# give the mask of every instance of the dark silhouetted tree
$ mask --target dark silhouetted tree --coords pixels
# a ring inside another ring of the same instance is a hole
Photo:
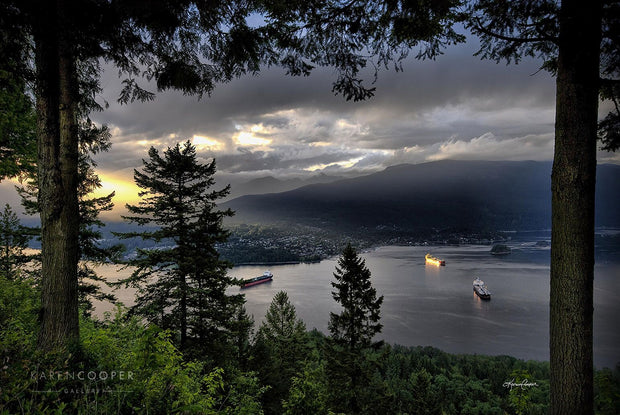
[[[36,230],[23,226],[16,214],[8,204],[5,204],[3,211],[0,212],[0,275],[9,280],[14,280],[20,278],[26,271],[25,267],[31,260],[35,259],[36,255],[24,253],[31,238],[36,235]]]
[[[39,346],[44,349],[67,346],[79,339],[78,311],[78,149],[78,107],[95,105],[93,96],[83,92],[99,89],[100,62],[106,61],[124,76],[119,102],[154,99],[155,94],[138,84],[143,78],[159,91],[174,89],[193,95],[209,94],[218,82],[226,82],[243,74],[259,72],[261,65],[280,65],[291,75],[308,75],[315,66],[332,66],[338,71],[333,90],[348,99],[359,100],[372,96],[374,88],[365,86],[361,75],[370,67],[369,75],[393,61],[398,63],[412,46],[419,47],[419,57],[435,57],[445,44],[464,40],[452,30],[454,0],[412,2],[284,1],[211,1],[207,2],[154,0],[150,2],[78,0],[38,1],[2,0],[0,6],[8,24],[1,26],[2,43],[25,46],[9,76],[21,81],[15,83],[19,89],[25,79],[32,80],[37,114],[37,162],[42,241],[42,296]]]
[[[297,318],[295,307],[290,301],[286,292],[280,290],[274,297],[265,316],[265,320],[261,325],[258,330],[254,348],[257,355],[254,364],[264,385],[270,386],[270,392],[263,396],[264,408],[267,413],[282,413],[282,400],[288,396],[293,376],[302,370],[304,361],[308,355],[307,338],[304,323]]]
[[[333,408],[354,413],[359,413],[366,409],[368,391],[372,382],[373,369],[365,355],[367,349],[380,347],[381,342],[373,342],[373,337],[381,331],[380,312],[383,296],[377,297],[376,289],[372,287],[370,270],[366,267],[364,259],[360,258],[354,248],[348,243],[339,259],[334,276],[336,281],[331,284],[336,289],[332,293],[333,298],[341,305],[342,311],[338,314],[331,312],[328,326],[330,333],[327,352],[328,369]]]
[[[552,172],[552,218],[550,314],[551,414],[584,414],[593,412],[593,286],[594,264],[594,223],[597,133],[600,133],[605,148],[612,150],[619,147],[620,91],[620,4],[616,1],[595,0],[588,2],[573,0],[553,1],[549,0],[489,1],[473,1],[467,9],[470,28],[481,37],[482,47],[478,54],[485,58],[518,62],[523,56],[538,57],[543,61],[542,67],[556,76],[556,110],[554,160]],[[599,99],[610,100],[614,104],[608,116],[597,126]]]
[[[380,308],[383,301],[383,296],[377,298],[376,289],[372,288],[370,271],[365,264],[365,260],[359,257],[352,245],[348,244],[339,259],[334,276],[336,281],[331,284],[336,289],[332,293],[333,298],[340,304],[343,310],[340,314],[330,313],[329,328],[332,339],[338,344],[353,352],[374,346],[373,339],[376,334],[380,333],[382,326],[380,322]]]
[[[102,151],[108,151],[111,145],[109,129],[105,126],[99,127],[85,116],[79,123],[80,148],[78,165],[79,179],[78,193],[79,217],[79,253],[80,261],[78,265],[78,303],[84,314],[90,315],[93,309],[92,300],[107,301],[115,301],[116,297],[112,294],[104,291],[102,287],[109,284],[96,271],[96,266],[104,263],[117,262],[125,248],[121,244],[103,245],[101,230],[105,225],[99,217],[101,212],[110,211],[113,207],[114,192],[104,196],[93,197],[93,193],[101,187],[101,182],[95,171],[97,164],[93,157]],[[37,173],[34,171],[27,174],[28,178],[23,185],[17,187],[27,214],[35,215],[39,213],[37,178]],[[38,267],[40,272],[40,261]]]
[[[231,264],[220,259],[214,244],[227,240],[228,234],[222,227],[222,218],[233,215],[231,210],[217,210],[215,202],[229,193],[229,185],[221,190],[211,190],[215,183],[213,176],[216,170],[215,160],[202,165],[197,159],[195,147],[188,141],[183,146],[179,144],[164,151],[163,158],[153,146],[149,151],[149,159],[144,161],[143,171],[134,170],[135,182],[142,191],[138,194],[142,200],[136,205],[127,205],[130,215],[123,219],[144,226],[152,226],[144,231],[120,234],[124,237],[138,237],[159,242],[166,241],[166,246],[153,249],[138,249],[136,258],[129,262],[137,268],[123,283],[138,288],[138,296],[133,311],[163,328],[173,330],[177,335],[177,341],[182,351],[187,351],[192,344],[204,351],[210,345],[225,344],[232,331],[238,311],[244,300],[241,294],[228,295],[225,290],[238,282],[226,274]]]

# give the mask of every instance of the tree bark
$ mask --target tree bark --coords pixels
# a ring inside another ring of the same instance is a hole
[[[78,244],[79,219],[77,189],[78,133],[76,107],[78,93],[72,43],[66,28],[70,27],[65,14],[66,7],[62,1],[54,2],[40,1],[40,11],[39,26],[35,34],[37,77],[38,171],[42,248],[41,256],[42,266],[40,326],[38,344],[41,349],[46,350],[70,347],[79,340],[77,266],[79,257]]]
[[[601,27],[601,1],[583,2],[574,0],[564,1],[561,6],[556,101],[555,150],[552,174],[552,232],[550,298],[550,333],[551,397],[550,413],[564,415],[593,413],[593,286],[594,262],[594,213],[596,166],[596,153]]]

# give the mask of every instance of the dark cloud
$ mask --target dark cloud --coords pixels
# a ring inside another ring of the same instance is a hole
[[[139,165],[150,144],[160,148],[198,136],[205,137],[218,144],[200,149],[209,157],[217,156],[219,168],[228,173],[254,172],[285,174],[319,166],[335,170],[380,168],[398,161],[420,162],[433,157],[443,157],[448,149],[455,149],[455,143],[471,143],[461,147],[470,149],[485,143],[495,149],[494,157],[500,157],[503,146],[528,136],[544,137],[552,141],[555,81],[547,74],[538,70],[538,61],[524,59],[520,65],[506,66],[472,56],[477,45],[472,44],[451,47],[435,61],[419,61],[409,57],[403,64],[404,72],[382,71],[376,83],[376,96],[366,102],[352,103],[332,94],[331,87],[335,74],[331,69],[319,68],[308,77],[294,78],[285,76],[282,70],[275,68],[265,70],[256,76],[246,76],[216,88],[211,97],[200,100],[172,92],[159,94],[154,102],[133,104],[121,107],[115,104],[96,117],[98,121],[107,123],[114,129],[113,148],[100,162],[101,169],[114,170]],[[112,71],[108,71],[105,78],[107,99],[112,103],[118,90]],[[474,141],[488,133],[492,134],[495,141]],[[505,158],[514,157],[508,145]]]

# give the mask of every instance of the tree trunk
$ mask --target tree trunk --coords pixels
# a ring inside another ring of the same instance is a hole
[[[555,150],[552,177],[552,226],[550,316],[551,414],[585,414],[593,412],[593,285],[594,261],[594,217],[597,123],[599,79],[599,57],[601,33],[601,2],[565,1],[561,5],[556,105]]]
[[[180,307],[181,316],[180,317],[180,350],[185,351],[187,344],[187,300],[188,288],[185,274],[180,274],[180,288],[181,292]]]
[[[42,264],[42,299],[40,317],[41,326],[38,338],[39,348],[49,350],[71,346],[79,340],[77,280],[79,215],[78,208],[77,188],[78,134],[76,114],[77,83],[71,39],[62,33],[68,26],[62,2],[49,2],[41,1],[39,26],[35,35],[37,76],[38,175],[42,246],[41,258]]]

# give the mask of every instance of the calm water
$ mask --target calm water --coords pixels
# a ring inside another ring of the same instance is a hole
[[[549,248],[536,247],[534,242],[516,242],[510,243],[512,255],[496,257],[489,254],[490,246],[384,247],[362,254],[372,274],[373,285],[384,298],[381,314],[384,327],[380,337],[388,342],[409,346],[433,346],[452,353],[506,354],[525,359],[548,360]],[[276,266],[269,268],[274,274],[273,282],[245,289],[247,311],[254,316],[257,323],[261,321],[275,293],[285,289],[308,329],[316,328],[326,333],[330,311],[339,312],[338,305],[331,297],[333,275],[337,262],[337,257],[320,263]],[[613,367],[620,359],[620,333],[615,320],[620,313],[620,261],[609,255],[607,259],[597,260],[595,275],[594,356],[596,367]],[[491,301],[481,301],[472,291],[472,281],[476,276],[485,281],[493,295]],[[232,276],[246,278],[262,274],[266,267],[242,266],[231,270]],[[445,267],[425,265],[424,255],[429,252],[447,261]],[[131,304],[132,293],[125,291],[116,294],[127,304]],[[115,271],[110,266],[110,278],[116,279]],[[100,305],[98,311],[108,308]]]

